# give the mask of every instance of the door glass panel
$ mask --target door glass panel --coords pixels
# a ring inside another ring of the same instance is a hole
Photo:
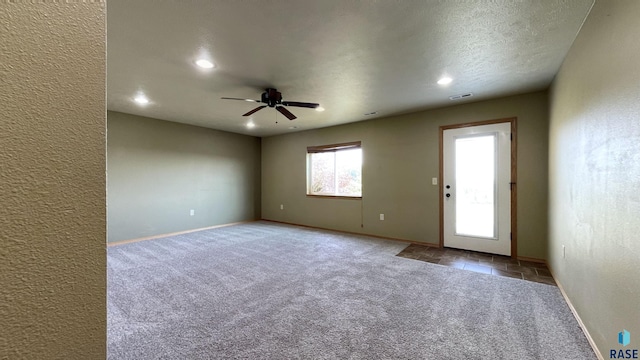
[[[478,136],[455,138],[455,224],[456,234],[470,236],[488,238],[496,238],[495,233],[496,226],[495,222],[496,216],[495,206],[496,202],[495,180],[496,174],[496,135],[484,135]]]

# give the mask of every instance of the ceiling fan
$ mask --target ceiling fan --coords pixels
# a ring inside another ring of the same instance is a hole
[[[318,109],[320,105],[316,103],[299,102],[291,101],[282,101],[282,95],[274,88],[267,88],[262,94],[260,100],[246,99],[241,98],[221,97],[221,99],[232,100],[238,100],[254,102],[268,104],[266,105],[262,105],[242,115],[245,116],[249,116],[262,109],[268,106],[274,108],[290,120],[298,118],[283,106],[303,107],[306,108]]]

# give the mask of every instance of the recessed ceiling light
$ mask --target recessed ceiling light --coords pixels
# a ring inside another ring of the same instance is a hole
[[[449,77],[444,77],[440,79],[436,82],[440,85],[446,85],[452,82],[452,79]]]
[[[149,101],[147,97],[146,99],[146,96],[142,94],[138,95],[134,98],[134,100],[135,102],[141,105],[145,105],[149,104]]]
[[[325,111],[325,109],[323,107],[319,106],[314,109],[319,112]]]
[[[202,68],[206,69],[210,69],[214,67],[215,65],[210,61],[206,59],[198,59],[195,64]]]
[[[247,128],[254,128],[255,126],[256,125],[252,122],[250,122],[246,124]]]

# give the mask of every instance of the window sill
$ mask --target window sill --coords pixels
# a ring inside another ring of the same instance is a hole
[[[305,196],[315,198],[323,198],[340,199],[359,200],[363,199],[362,198],[362,196],[342,196],[324,195],[320,195],[308,194]]]

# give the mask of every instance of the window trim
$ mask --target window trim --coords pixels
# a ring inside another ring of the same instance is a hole
[[[334,152],[353,149],[362,148],[361,141],[357,141],[353,142],[349,142],[336,144],[317,146],[311,146],[307,147],[307,154],[312,153]]]
[[[336,199],[355,200],[361,200],[363,196],[356,196],[336,195],[324,195],[306,194],[307,197],[316,198]]]
[[[311,170],[309,156],[311,154],[323,153],[343,151],[347,150],[362,149],[361,141],[352,141],[354,142],[349,142],[317,146],[307,146],[307,167],[306,190],[306,197],[343,199],[362,199],[362,190],[360,196],[319,194],[312,194],[310,191]]]

